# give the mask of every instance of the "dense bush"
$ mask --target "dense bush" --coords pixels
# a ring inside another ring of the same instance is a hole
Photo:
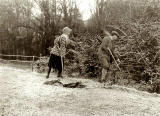
[[[101,28],[106,28],[110,33],[114,29],[106,26],[110,25],[114,27],[117,27],[128,35],[124,36],[121,36],[118,41],[115,42],[116,47],[115,51],[119,58],[121,62],[120,67],[122,71],[118,73],[120,80],[127,80],[127,84],[132,83],[133,85],[140,84],[140,88],[144,89],[151,92],[158,92],[159,90],[160,70],[160,31],[159,16],[160,18],[158,3],[149,3],[149,7],[147,4],[142,5],[137,2],[132,2],[122,1],[118,0],[114,2],[107,2],[97,0],[96,10],[95,11],[90,19],[87,24],[86,33],[80,33],[80,32],[75,35],[78,37],[71,38],[78,43],[77,44],[76,49],[68,51],[65,60],[65,71],[69,74],[76,72],[83,76],[92,77],[99,77],[101,72],[101,66],[100,68],[97,55],[97,51],[101,42],[99,39],[101,36]],[[118,80],[117,83],[121,83]]]
[[[143,81],[148,85],[146,86],[140,86],[145,88],[145,90],[158,92],[157,91],[157,87],[158,88],[160,83],[158,81],[160,78],[160,72],[159,68],[160,64],[160,59],[159,55],[160,49],[160,39],[159,35],[160,35],[158,24],[154,23],[142,23],[144,24],[138,23],[132,23],[123,25],[123,28],[126,28],[128,35],[128,37],[122,39],[119,45],[120,45],[118,50],[122,64],[120,65],[123,70],[127,70],[132,76],[132,79],[139,83],[143,83]]]
[[[156,25],[150,24],[138,24],[134,23],[134,24],[129,25],[124,25],[123,28],[127,28],[128,31],[125,32],[128,34],[126,37],[122,37],[117,41],[115,43],[116,47],[116,51],[115,51],[118,55],[121,61],[120,68],[122,69],[122,73],[121,71],[123,77],[121,78],[130,80],[129,82],[133,80],[137,83],[142,83],[142,85],[143,85],[144,81],[147,85],[147,86],[141,86],[141,88],[145,88],[145,90],[152,91],[157,91],[158,85],[159,84],[157,80],[159,80],[160,78],[160,71],[159,67],[160,63],[159,56],[160,56],[159,43],[160,39],[158,35],[160,34]],[[79,36],[75,38],[73,38],[77,43],[77,44],[76,48],[68,51],[65,60],[65,72],[69,74],[71,74],[75,72],[80,74],[81,75],[93,78],[94,77],[99,77],[101,72],[101,68],[99,65],[98,57],[97,55],[97,51],[101,42],[99,40],[100,36],[95,34],[94,35],[92,34],[86,33],[84,34],[79,34]],[[37,61],[37,64],[36,64],[38,68],[39,72],[44,71],[46,70],[45,66],[47,66],[48,58],[47,60],[47,57],[45,61],[41,59],[41,60]],[[41,64],[41,68],[39,67]]]
[[[159,88],[160,71],[159,66],[160,68],[160,40],[159,36],[160,34],[158,26],[158,24],[152,23],[130,23],[126,24],[126,23],[119,26],[121,28],[122,26],[124,31],[126,27],[126,31],[127,35],[126,37],[121,36],[119,40],[115,42],[116,48],[117,48],[115,52],[119,57],[121,61],[120,67],[122,70],[121,75],[123,79],[127,79],[131,81],[128,82],[134,81],[143,85],[143,83],[147,84],[147,88],[146,86],[142,86],[140,87],[148,91],[157,92],[157,88]],[[100,71],[99,62],[97,56],[97,50],[101,42],[99,40],[98,42],[99,35],[87,34],[83,35],[78,40],[82,42],[79,50],[78,50],[81,55],[81,57],[79,61],[81,65],[82,72],[88,76],[93,77],[99,77],[100,75]]]
[[[34,62],[33,66],[33,70],[39,73],[42,73],[47,71],[48,69],[48,65],[49,57],[41,57],[40,59],[35,62]]]

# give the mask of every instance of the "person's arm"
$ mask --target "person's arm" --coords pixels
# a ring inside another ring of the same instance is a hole
[[[115,60],[117,60],[119,63],[120,61],[117,55],[116,55],[114,50],[115,50],[113,47],[111,39],[110,40],[109,36],[106,36],[109,38],[103,38],[105,39],[104,43],[105,41],[105,49],[108,49],[106,50],[110,49],[110,52],[111,50],[110,56],[112,52],[113,57],[112,55],[113,58],[114,56]]]
[[[104,50],[107,54],[108,52],[108,48],[110,48],[111,42],[108,37],[109,36],[105,37],[104,37],[102,41],[101,46],[102,50]]]
[[[112,49],[111,51],[116,61],[117,59],[118,61],[118,58],[114,51]]]
[[[70,39],[67,40],[69,45],[74,46],[76,46],[77,43]]]
[[[49,48],[50,49],[50,53],[52,53],[56,51],[54,48],[57,46],[58,46],[57,37],[54,41],[54,46]],[[57,52],[59,52],[58,50]]]
[[[62,58],[65,54],[66,44],[66,39],[62,36],[60,39],[60,54]]]
[[[115,49],[114,49],[112,50],[111,50],[114,57],[117,62],[117,63],[121,63],[119,57],[118,59],[118,55],[115,51]]]
[[[75,49],[75,46],[77,46],[77,43],[70,39],[67,39],[67,49]]]

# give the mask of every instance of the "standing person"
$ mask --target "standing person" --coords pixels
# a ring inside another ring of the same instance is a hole
[[[73,41],[69,39],[69,36],[72,31],[73,30],[68,27],[64,27],[62,31],[64,33],[58,37],[56,37],[56,39],[54,41],[54,46],[51,51],[50,53],[50,57],[49,62],[48,64],[49,68],[46,78],[49,78],[50,73],[51,69],[52,68],[58,70],[58,74],[57,77],[61,77],[63,76],[62,73],[64,67],[63,64],[64,66],[63,60],[64,62],[64,58],[66,53],[67,45],[71,43],[76,43],[74,42]]]
[[[114,42],[119,36],[119,34],[115,31],[112,32],[112,35],[110,35],[108,31],[104,30],[103,31],[105,36],[104,37],[100,46],[98,50],[98,57],[102,68],[102,72],[101,76],[99,80],[101,82],[105,82],[107,77],[107,79],[108,79],[112,78],[110,76],[110,71],[111,73],[110,67],[114,60],[115,57],[115,59],[119,61],[119,60],[116,56],[114,52],[115,46],[114,47]],[[112,53],[114,57],[114,58],[112,56],[110,52],[112,52]]]

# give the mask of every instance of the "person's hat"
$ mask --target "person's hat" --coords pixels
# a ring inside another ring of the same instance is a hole
[[[113,31],[111,32],[112,36],[115,35],[118,37],[121,36],[117,33],[119,32]]]
[[[62,33],[69,33],[73,30],[68,27],[64,27],[62,31],[64,32]]]
[[[112,36],[111,35],[106,29],[103,29],[104,34],[108,36]]]

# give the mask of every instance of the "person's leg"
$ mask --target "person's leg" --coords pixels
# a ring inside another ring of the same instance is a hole
[[[63,77],[62,74],[62,70],[60,69],[59,68],[57,77]]]
[[[106,57],[101,57],[101,62],[102,68],[102,72],[100,80],[100,82],[105,82],[106,80],[106,75],[108,78],[108,73],[110,64],[108,63],[107,58],[109,57],[104,56]]]
[[[116,68],[115,64],[110,64],[110,67],[107,75],[108,83],[108,84],[112,85],[116,83],[117,83],[118,79],[117,78],[116,72],[117,74],[117,66]]]
[[[106,68],[102,68],[102,74],[101,75],[100,82],[105,82],[106,81],[107,69]]]
[[[51,67],[49,67],[46,78],[50,78],[49,77],[51,71]]]
[[[117,67],[115,63],[113,64],[112,65],[111,72],[112,76],[111,74],[112,78],[113,85],[114,84],[118,82],[118,77],[122,76],[121,75],[117,75],[117,74],[119,70],[118,71]]]
[[[112,77],[111,70],[109,68],[106,75],[107,84],[112,84]]]
[[[62,65],[63,61],[63,57],[62,59],[59,55],[57,58],[58,59],[57,70],[58,68],[58,73],[57,77],[63,77],[62,73],[63,69],[63,63]]]
[[[50,78],[49,77],[51,70],[51,69],[53,66],[54,55],[52,54],[51,53],[49,60],[48,67],[49,67],[46,78]]]

